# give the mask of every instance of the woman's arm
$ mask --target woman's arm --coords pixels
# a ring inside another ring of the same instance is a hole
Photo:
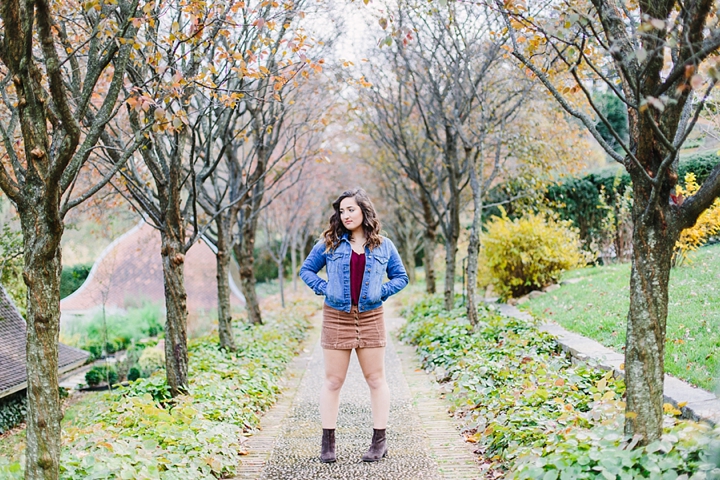
[[[398,251],[394,245],[388,238],[383,241],[389,242],[390,252],[387,269],[387,274],[389,281],[383,284],[381,290],[381,300],[384,301],[391,296],[403,289],[408,284],[409,280]]]
[[[315,245],[310,253],[303,263],[298,274],[304,282],[318,295],[326,295],[327,281],[319,277],[317,273],[326,265],[325,245],[324,241],[320,241]]]

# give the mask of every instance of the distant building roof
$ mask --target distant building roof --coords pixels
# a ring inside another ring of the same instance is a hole
[[[4,397],[27,387],[26,360],[26,333],[27,327],[25,321],[4,289],[0,285],[0,398]],[[58,366],[59,373],[63,373],[73,369],[85,363],[90,353],[58,343],[59,351]]]
[[[141,223],[117,239],[104,250],[95,262],[87,279],[78,290],[61,301],[61,310],[63,314],[82,314],[101,308],[104,304],[106,309],[124,309],[131,305],[137,305],[146,300],[164,304],[164,286],[161,253],[161,241],[160,232],[145,222]],[[189,249],[185,257],[184,272],[188,312],[193,313],[217,309],[216,259],[212,249],[201,239]],[[231,277],[231,304],[239,305],[243,303],[242,296]]]

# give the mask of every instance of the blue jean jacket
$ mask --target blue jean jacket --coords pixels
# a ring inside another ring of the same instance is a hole
[[[324,240],[318,241],[302,265],[298,276],[318,295],[324,295],[326,304],[334,309],[350,313],[351,307],[350,278],[350,263],[352,248],[346,233],[335,250],[327,252]],[[380,246],[372,250],[365,247],[366,263],[358,306],[360,312],[372,310],[381,306],[387,298],[403,289],[408,283],[408,277],[396,247],[389,239],[383,237]],[[316,274],[325,266],[327,271],[328,282],[321,278]],[[383,284],[385,273],[389,280]]]

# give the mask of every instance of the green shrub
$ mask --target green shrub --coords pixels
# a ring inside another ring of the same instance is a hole
[[[139,372],[140,370],[137,364],[139,359],[146,346],[141,343],[133,343],[130,348],[127,349],[125,353],[124,358],[116,363],[117,372],[120,379],[127,378],[129,381],[130,370],[135,367]]]
[[[160,307],[155,304],[147,303],[139,308],[129,308],[125,314],[106,314],[104,322],[102,312],[88,318],[75,320],[62,326],[61,341],[71,346],[83,349],[91,353],[93,359],[101,358],[104,350],[108,355],[129,348],[133,343],[156,335],[163,330]]]
[[[148,376],[156,371],[165,368],[165,356],[164,351],[158,348],[146,348],[139,357],[138,364],[144,376]]]
[[[116,369],[111,366],[98,366],[96,365],[86,372],[85,377],[86,383],[90,386],[96,386],[102,383],[106,382],[111,386],[117,383],[118,379],[118,375]]]
[[[473,328],[465,316],[465,309],[461,307],[448,312],[442,310],[442,298],[437,295],[425,298],[406,313],[407,323],[398,333],[401,339],[415,346],[424,368],[435,373],[439,381],[446,382],[451,404],[450,411],[463,422],[466,439],[475,443],[488,459],[510,461],[527,450],[545,446],[551,433],[573,426],[586,426],[590,423],[585,415],[601,399],[619,399],[624,391],[624,383],[606,372],[593,369],[581,364],[573,365],[549,334],[540,331],[531,322],[500,316],[486,309],[481,310],[481,317],[477,327]]]
[[[97,367],[93,367],[85,373],[85,381],[87,385],[92,387],[99,385],[103,381],[104,377],[103,373],[101,369]]]
[[[581,177],[570,178],[548,188],[545,198],[562,220],[570,220],[579,231],[584,248],[589,251],[595,251],[597,246],[604,242],[608,233],[605,227],[608,215],[623,208],[622,203],[627,201],[626,190],[631,184],[629,175],[619,166],[591,173]],[[681,156],[678,168],[678,178],[683,179],[688,172],[694,172],[700,185],[707,178],[714,166],[720,162],[720,156],[714,151]],[[517,195],[516,191],[504,185],[491,190],[491,203],[501,203],[510,199]],[[515,200],[506,206],[510,218],[520,210],[514,205],[521,202]],[[501,215],[498,209],[490,209],[488,217]]]
[[[81,264],[70,266],[63,266],[61,274],[60,289],[60,295],[62,299],[77,291],[87,278],[93,266],[92,262],[87,264]]]
[[[141,372],[139,368],[137,367],[131,367],[128,372],[127,377],[128,381],[133,381],[137,380],[142,377],[141,376]]]
[[[272,257],[268,250],[268,245],[266,244],[254,249],[254,274],[257,282],[265,282],[278,279],[278,268],[277,263]],[[291,264],[289,250],[284,261],[284,270],[285,276],[290,275]],[[274,241],[273,250],[278,251],[279,243],[278,241]]]
[[[720,450],[720,428],[713,431],[709,425],[686,421],[665,428],[662,438],[643,447],[633,449],[625,448],[629,440],[622,434],[621,419],[612,426],[600,425],[588,430],[574,430],[553,439],[538,453],[530,454],[520,459],[512,477],[519,480],[544,479],[575,479],[586,478],[632,480],[640,478],[675,479],[720,479],[720,463],[718,457]],[[618,419],[623,418],[619,411]]]
[[[570,226],[570,222],[556,221],[538,214],[527,214],[511,221],[507,216],[495,217],[486,224],[487,230],[482,239],[482,260],[490,271],[495,289],[503,298],[520,296],[543,287],[557,281],[563,271],[579,266],[585,262],[577,232]]]
[[[25,390],[12,394],[4,398],[0,399],[0,434],[1,434],[13,428],[24,421],[27,410],[27,398]]]
[[[620,137],[623,142],[627,142],[628,123],[627,116],[627,105],[613,93],[601,92],[597,92],[594,96],[594,100],[605,118],[610,124],[615,133]],[[617,152],[623,152],[622,148],[603,121],[598,119],[595,126],[598,132],[609,145]]]

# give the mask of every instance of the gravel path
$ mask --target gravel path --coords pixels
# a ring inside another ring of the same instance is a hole
[[[237,478],[290,479],[470,479],[482,476],[469,446],[463,442],[438,395],[437,389],[424,373],[419,372],[410,347],[395,344],[391,333],[386,351],[386,373],[391,393],[390,419],[387,431],[389,451],[385,459],[376,463],[366,463],[359,460],[369,445],[372,433],[372,422],[369,391],[354,353],[342,392],[336,437],[337,463],[323,464],[318,459],[321,433],[318,398],[323,379],[322,351],[317,337],[319,328],[315,328],[307,350],[289,368],[290,380],[284,396],[263,420],[261,433],[250,438],[248,444],[251,454],[243,458]],[[404,321],[394,316],[392,308],[386,309],[387,331],[392,332]]]

